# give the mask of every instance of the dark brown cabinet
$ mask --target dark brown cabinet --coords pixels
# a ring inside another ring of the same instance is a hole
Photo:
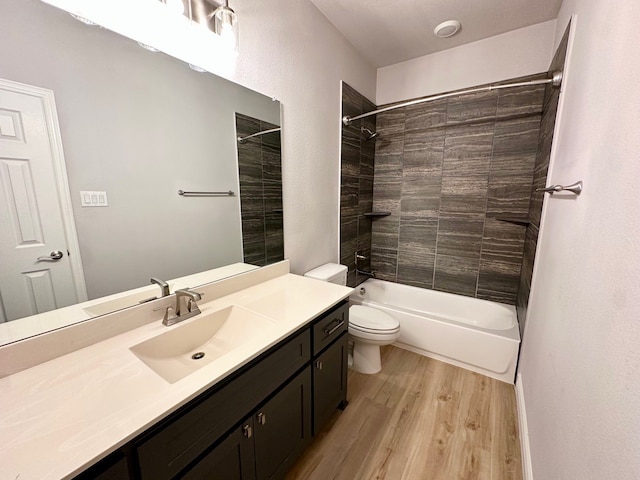
[[[121,480],[130,478],[127,461],[125,455],[121,452],[116,452],[105,459],[104,459],[93,466],[76,477],[74,480]]]
[[[336,409],[346,406],[347,376],[347,346],[348,304],[343,302],[300,330],[186,405],[101,462],[77,477],[82,479],[191,480],[262,480],[281,479]]]
[[[315,436],[325,425],[335,410],[346,406],[347,381],[348,341],[348,336],[344,332],[334,343],[313,360],[313,400],[314,404],[313,411],[313,432]]]
[[[261,480],[283,478],[292,464],[307,446],[312,439],[311,420],[311,376],[310,367],[307,367],[261,408],[254,414],[255,434],[255,455],[257,479]]]
[[[182,476],[180,480],[199,480],[203,479],[222,480],[255,480],[256,476],[255,467],[252,417],[249,417],[242,425],[230,434],[199,462]]]

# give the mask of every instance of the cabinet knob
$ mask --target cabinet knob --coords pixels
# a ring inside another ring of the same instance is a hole
[[[315,362],[315,366],[317,370],[322,370],[323,366],[323,365],[322,361],[318,360]]]
[[[242,427],[242,431],[243,435],[247,438],[252,438],[252,427],[249,425],[247,424]]]
[[[262,412],[261,412],[257,414],[257,422],[261,425],[265,425],[266,423],[266,414],[265,414]]]

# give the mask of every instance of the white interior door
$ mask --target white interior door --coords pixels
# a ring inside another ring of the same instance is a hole
[[[62,159],[53,98],[43,98],[42,93],[30,94],[28,85],[23,89],[12,88],[11,82],[0,82],[0,302],[5,322],[76,303],[81,299],[84,285],[79,286],[69,254],[76,252],[78,263],[77,240],[73,238],[74,247],[69,246],[68,217],[71,211],[63,208],[65,202],[61,201],[69,192],[60,192],[60,169],[56,162]]]

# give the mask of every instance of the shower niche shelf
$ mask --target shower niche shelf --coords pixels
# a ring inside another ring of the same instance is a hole
[[[391,215],[391,211],[371,211],[373,212],[368,212],[364,213],[364,217],[369,217],[373,219],[387,216]]]
[[[491,217],[488,217],[500,221],[515,224],[523,226],[527,226],[531,223],[529,219],[524,217],[510,216],[495,216]]]

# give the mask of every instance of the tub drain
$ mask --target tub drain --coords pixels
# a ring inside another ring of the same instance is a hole
[[[197,360],[202,359],[205,355],[205,353],[203,352],[196,352],[198,353],[194,353],[191,357],[192,359]]]

